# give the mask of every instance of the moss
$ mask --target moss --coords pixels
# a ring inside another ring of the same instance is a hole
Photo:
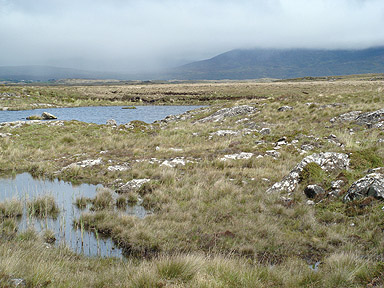
[[[369,148],[357,151],[353,151],[350,156],[350,165],[352,169],[358,170],[362,171],[363,170],[380,167],[383,166],[383,161],[382,157],[378,154],[378,152],[377,148],[373,147],[374,148]]]
[[[304,166],[302,171],[301,171],[299,180],[303,185],[316,184],[321,184],[327,176],[325,171],[318,164],[314,162],[311,162]]]

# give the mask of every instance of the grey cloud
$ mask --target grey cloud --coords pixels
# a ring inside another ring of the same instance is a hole
[[[158,1],[152,0],[132,1],[114,0],[108,1],[92,0],[34,0],[0,0],[0,65],[45,64],[65,66],[87,69],[131,71],[145,70],[177,65],[190,60],[199,60],[236,48],[264,47],[279,48],[363,48],[384,44],[384,2],[377,0],[257,0],[237,0],[170,0]]]

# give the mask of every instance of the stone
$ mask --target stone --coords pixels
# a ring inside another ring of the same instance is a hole
[[[331,123],[340,122],[351,122],[356,120],[359,115],[360,115],[362,111],[352,111],[340,115],[331,119],[330,120]]]
[[[129,170],[129,166],[119,165],[115,165],[113,166],[109,166],[107,169],[107,170],[112,172],[117,171],[125,171]]]
[[[373,124],[384,120],[384,109],[382,109],[372,112],[362,113],[355,119],[357,124],[361,125],[365,125],[369,126]]]
[[[269,135],[271,133],[271,129],[269,128],[262,128],[259,132],[260,134],[265,135]]]
[[[222,161],[231,160],[238,160],[243,159],[247,160],[251,158],[254,154],[252,153],[241,152],[241,153],[227,155],[223,155],[225,156],[219,159]]]
[[[242,106],[237,106],[230,108],[224,108],[219,110],[211,115],[197,121],[195,121],[199,123],[212,122],[216,122],[221,121],[228,117],[240,116],[241,115],[246,115],[258,112],[259,110],[256,108],[251,106],[245,105],[240,105]]]
[[[280,192],[285,191],[289,193],[294,191],[298,184],[300,180],[300,174],[305,166],[310,163],[313,162],[317,164],[324,170],[328,172],[348,169],[350,160],[348,155],[343,153],[329,152],[323,152],[310,155],[306,157],[291,170],[290,173],[283,178],[282,181],[276,183],[271,187],[267,191],[267,193]]]
[[[283,106],[277,109],[278,112],[282,112],[286,111],[293,110],[293,107],[289,106]]]
[[[117,126],[117,122],[113,119],[109,119],[108,121],[107,119],[106,125],[111,126]]]
[[[281,153],[275,150],[268,150],[264,153],[267,153],[264,155],[273,157],[275,158],[279,158],[281,154],[279,154]]]
[[[129,181],[120,187],[115,191],[118,193],[125,193],[132,192],[136,191],[141,188],[142,185],[151,181],[152,180],[144,178],[142,179],[134,179],[130,181]]]
[[[371,173],[353,183],[349,189],[344,197],[344,201],[351,201],[353,200],[371,196],[377,199],[384,200],[384,174],[378,173]]]
[[[57,119],[57,117],[52,114],[51,114],[47,112],[43,112],[41,115],[41,116],[43,120],[48,120]]]
[[[310,151],[315,149],[315,147],[313,145],[309,144],[304,144],[302,145],[301,146],[301,150],[306,151]]]
[[[239,131],[227,130],[218,130],[218,131],[210,133],[211,138],[213,136],[236,136],[240,134],[240,132]]]
[[[336,181],[332,181],[331,184],[331,189],[335,190],[339,189],[345,184],[343,180],[334,180]]]
[[[304,190],[305,195],[309,198],[316,198],[317,196],[324,195],[325,193],[325,191],[321,186],[317,185],[308,185]]]
[[[185,163],[189,163],[192,161],[185,160],[184,157],[177,157],[172,159],[163,161],[160,165],[160,166],[164,166],[172,168],[174,168],[179,165],[184,166],[187,164]]]

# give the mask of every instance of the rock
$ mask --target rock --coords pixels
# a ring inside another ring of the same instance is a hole
[[[345,113],[336,117],[335,117],[331,119],[330,120],[331,123],[340,122],[351,122],[356,120],[357,118],[361,113],[361,111],[350,111],[352,112]]]
[[[51,114],[47,112],[43,112],[41,116],[43,120],[48,120],[57,119],[57,117],[52,114]]]
[[[287,138],[285,137],[283,137],[279,139],[275,144],[275,146],[287,145],[288,144],[287,142]]]
[[[350,160],[348,155],[343,153],[329,152],[322,152],[313,154],[306,157],[298,164],[292,169],[290,173],[283,178],[282,181],[276,183],[271,187],[267,191],[267,193],[280,192],[282,191],[293,192],[299,182],[300,178],[300,174],[305,166],[310,163],[313,162],[317,164],[324,170],[328,172],[337,170],[341,170],[348,169]]]
[[[309,198],[315,198],[317,196],[324,195],[325,193],[325,191],[321,186],[317,185],[308,185],[304,190],[305,195]]]
[[[112,172],[115,171],[125,171],[129,170],[129,166],[120,165],[117,165],[113,166],[109,166],[107,169],[107,170]]]
[[[240,132],[239,131],[227,130],[218,130],[218,131],[210,133],[211,138],[213,136],[229,136],[231,135],[236,136],[240,134]]]
[[[209,116],[204,118],[197,121],[195,121],[199,123],[212,122],[216,122],[221,121],[228,117],[232,117],[236,116],[245,115],[258,112],[259,110],[256,108],[251,106],[245,105],[241,105],[243,106],[238,106],[230,108],[225,108],[221,109]]]
[[[306,204],[309,205],[315,205],[315,202],[312,200],[307,200]]]
[[[111,126],[117,126],[117,122],[113,119],[109,119],[108,121],[107,119],[106,125]]]
[[[174,168],[179,165],[184,166],[187,164],[185,163],[192,163],[192,161],[186,160],[185,161],[184,157],[177,157],[170,160],[166,160],[161,163],[160,166],[164,166],[172,168]]]
[[[268,150],[264,153],[267,153],[264,155],[273,157],[275,158],[279,158],[281,154],[279,154],[281,153],[275,150]]]
[[[224,155],[224,157],[220,158],[221,161],[232,160],[237,160],[244,159],[246,160],[251,158],[251,157],[255,154],[251,153],[242,152],[237,154]]]
[[[118,193],[126,193],[136,191],[141,188],[141,186],[145,184],[146,183],[150,182],[150,179],[145,179],[145,178],[143,179],[134,179],[128,182],[120,187],[115,191]]]
[[[331,189],[335,190],[338,189],[339,189],[345,184],[343,180],[334,180],[336,181],[332,181],[331,184]]]
[[[362,113],[355,119],[357,124],[361,125],[365,125],[369,126],[373,124],[384,120],[384,109],[382,109],[372,112]]]
[[[17,278],[13,278],[15,279],[10,279],[10,281],[12,285],[12,287],[26,287],[26,281],[23,279]]]
[[[269,135],[271,133],[271,129],[269,128],[262,128],[259,132],[260,134],[265,135]]]
[[[384,200],[384,174],[378,173],[371,173],[353,183],[349,189],[344,197],[344,201],[351,201],[353,200],[371,196],[378,199]]]
[[[301,150],[306,151],[310,151],[315,149],[315,147],[313,145],[309,144],[304,144],[302,145],[301,146]]]
[[[293,107],[289,106],[283,106],[279,108],[278,107],[277,111],[282,112],[290,110],[293,110]]]
[[[12,134],[10,133],[0,133],[0,138],[6,138],[12,136]]]

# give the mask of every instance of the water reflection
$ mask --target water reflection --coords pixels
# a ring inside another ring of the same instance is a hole
[[[30,228],[34,228],[39,232],[50,230],[55,233],[56,240],[55,244],[60,245],[64,244],[70,248],[75,252],[84,254],[88,256],[113,257],[122,258],[122,249],[116,246],[110,238],[106,238],[95,231],[88,231],[72,224],[74,219],[78,219],[82,212],[89,211],[89,205],[84,209],[80,209],[74,204],[78,197],[94,198],[98,189],[102,188],[102,185],[95,185],[83,184],[75,186],[67,182],[56,180],[51,181],[39,179],[35,179],[28,173],[23,173],[11,178],[0,178],[0,202],[13,199],[21,200],[24,204],[24,211],[23,215],[19,220],[19,231],[24,231]],[[37,217],[31,217],[27,212],[27,205],[28,201],[47,195],[52,195],[55,199],[60,211],[56,218],[48,217],[41,218]],[[125,210],[118,209],[119,213],[134,215],[139,218],[143,218],[147,215],[147,211],[141,206],[127,206]]]

